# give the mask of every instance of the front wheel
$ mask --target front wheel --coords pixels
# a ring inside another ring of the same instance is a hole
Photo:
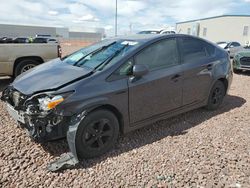
[[[217,81],[212,88],[210,92],[209,99],[208,97],[208,102],[206,108],[209,110],[214,110],[218,109],[221,104],[226,93],[226,89],[222,81]]]
[[[25,59],[18,63],[15,69],[14,76],[16,77],[21,74],[29,70],[30,69],[31,69],[40,64],[38,61],[31,59]]]
[[[76,148],[78,156],[83,159],[86,158],[91,158],[99,156],[105,153],[111,149],[113,147],[117,140],[119,132],[119,123],[116,116],[111,112],[107,110],[96,110],[87,115],[85,119],[81,122],[78,128],[76,136]]]

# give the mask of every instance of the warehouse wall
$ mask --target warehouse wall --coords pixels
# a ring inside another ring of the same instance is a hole
[[[58,37],[68,39],[72,38],[73,39],[85,39],[89,41],[93,42],[101,40],[103,35],[104,35],[104,29],[102,28],[94,28],[82,27],[82,31],[78,32],[70,32],[68,28],[60,27],[52,27],[34,26],[14,25],[0,24],[0,37],[13,37],[11,38],[20,37],[33,37],[37,35],[49,35],[53,37]]]
[[[56,28],[56,36],[64,38],[69,38],[69,29],[67,28]]]
[[[223,41],[237,41],[241,43],[243,45],[248,41],[250,41],[250,17],[242,16],[243,17],[237,16],[228,16],[224,17],[220,17],[208,19],[197,21],[182,23],[177,23],[176,26],[176,31],[180,33],[187,34],[192,34],[192,30],[195,26],[199,25],[199,31],[198,36],[209,40],[214,42]],[[247,37],[243,35],[244,26],[248,26],[248,32]],[[191,32],[191,33],[188,33],[188,29]]]
[[[47,35],[56,36],[56,28],[51,27],[47,27],[31,26],[12,25],[10,25],[0,24],[0,37],[12,37],[29,36],[35,36],[38,34],[43,35]]]
[[[87,39],[85,40],[93,42],[100,41],[102,38],[102,33],[96,33],[80,32],[69,32],[69,38],[72,39]]]

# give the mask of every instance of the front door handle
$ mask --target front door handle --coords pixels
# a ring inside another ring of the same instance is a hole
[[[213,64],[210,64],[206,65],[207,70],[212,70],[213,66]]]
[[[212,70],[213,65],[212,64],[208,64],[207,67],[208,70]]]
[[[123,94],[127,92],[127,90],[122,90],[117,92],[114,94],[117,95]]]

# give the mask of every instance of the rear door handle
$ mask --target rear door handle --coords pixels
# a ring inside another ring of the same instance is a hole
[[[171,80],[176,81],[174,82],[178,81],[178,78],[182,76],[179,74],[174,75],[172,78],[171,76]]]

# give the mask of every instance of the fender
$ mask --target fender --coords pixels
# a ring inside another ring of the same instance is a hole
[[[56,111],[56,114],[59,114],[63,116],[72,116],[79,113],[84,111],[85,110],[90,111],[95,108],[102,105],[109,104],[108,99],[107,97],[97,97],[99,98],[88,99],[82,102],[77,101],[73,102],[70,101],[65,104],[59,105]],[[111,103],[110,105],[112,105]]]

